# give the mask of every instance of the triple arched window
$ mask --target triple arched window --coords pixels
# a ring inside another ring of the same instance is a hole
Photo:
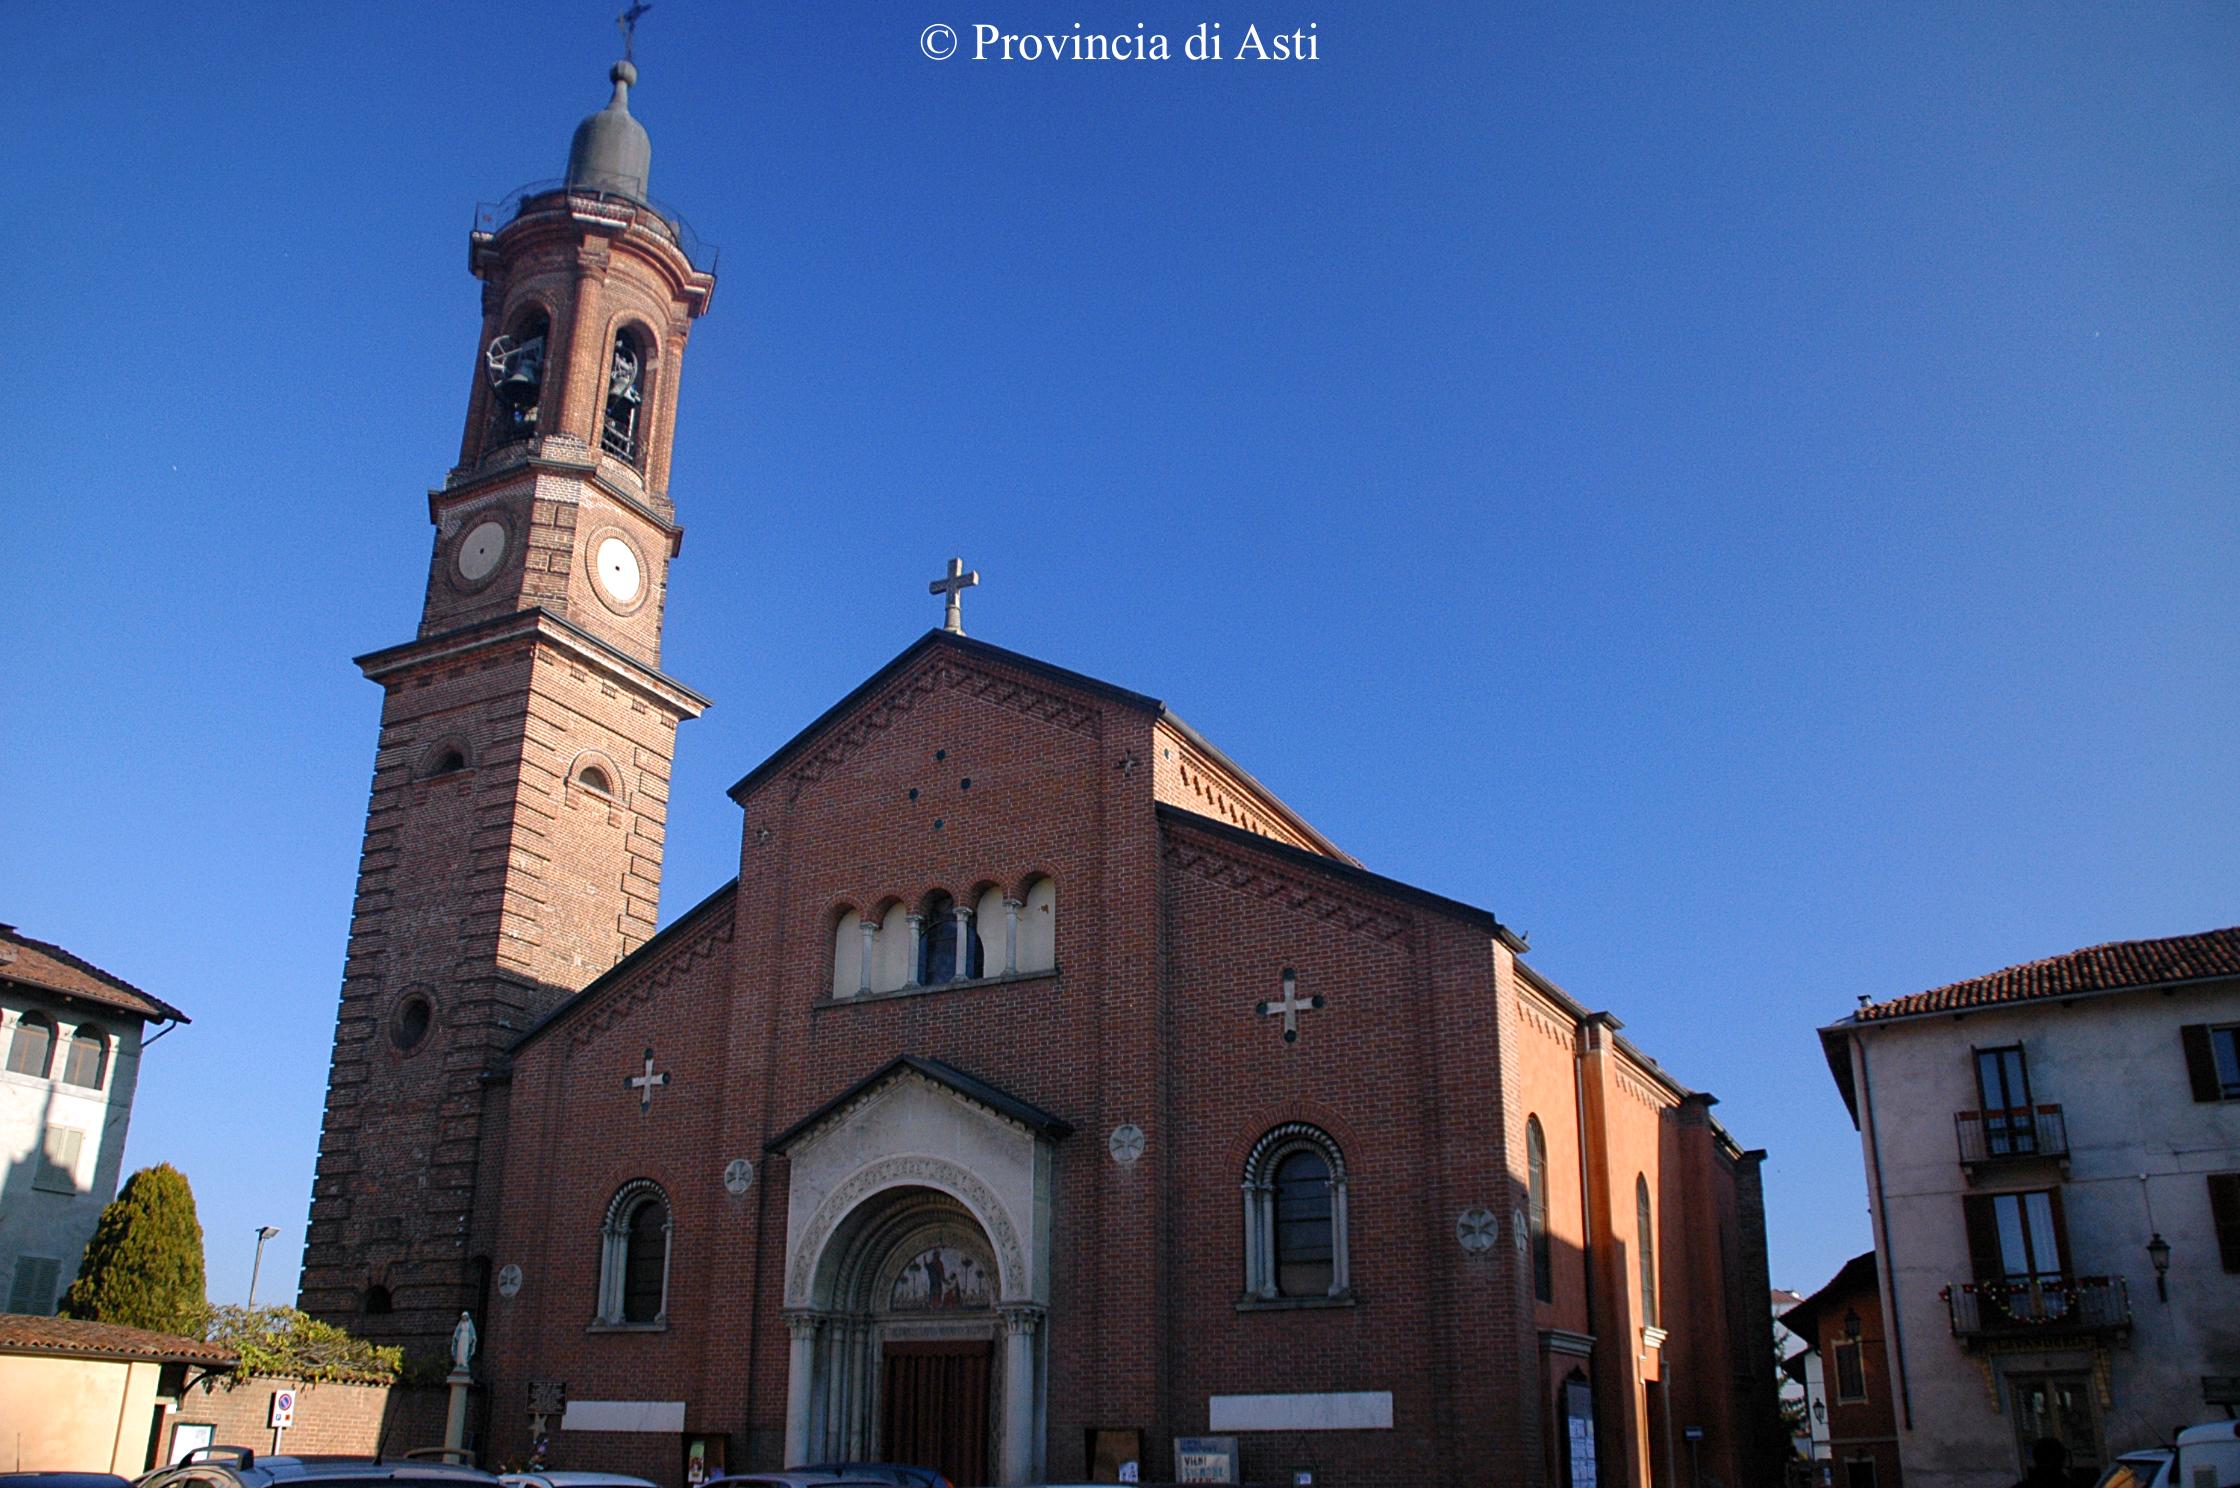
[[[1037,974],[1055,970],[1056,888],[1049,876],[1035,875],[1014,890],[986,883],[961,901],[944,890],[933,890],[914,906],[892,899],[876,912],[864,912],[849,904],[835,910],[832,921],[831,996],[841,998],[994,977]]]
[[[597,1321],[612,1326],[665,1324],[672,1220],[665,1194],[654,1181],[642,1179],[624,1185],[609,1204],[601,1232],[601,1253]]]
[[[1337,1143],[1319,1128],[1303,1123],[1286,1123],[1263,1136],[1248,1156],[1242,1183],[1245,1248],[1245,1295],[1248,1300],[1343,1298],[1350,1296],[1346,1171]]]

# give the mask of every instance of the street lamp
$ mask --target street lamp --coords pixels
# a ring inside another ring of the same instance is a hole
[[[1862,1320],[1854,1309],[1847,1309],[1843,1322],[1845,1338],[1854,1343],[1860,1340],[1862,1329]]]
[[[247,1302],[249,1308],[254,1308],[257,1283],[261,1267],[262,1252],[267,1241],[277,1236],[280,1232],[276,1227],[262,1226],[256,1232],[257,1242]]]
[[[2154,1233],[2145,1247],[2154,1270],[2159,1299],[2167,1302],[2167,1273],[2170,1263],[2171,1245],[2158,1231]]]

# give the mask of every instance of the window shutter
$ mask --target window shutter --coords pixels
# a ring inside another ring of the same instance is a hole
[[[2211,1212],[2220,1250],[2223,1270],[2228,1273],[2240,1273],[2240,1173],[2216,1173],[2207,1175]]]
[[[24,1256],[19,1258],[13,1275],[9,1304],[9,1312],[38,1316],[50,1315],[54,1309],[59,1262],[53,1258]]]
[[[2186,1025],[2181,1027],[2180,1032],[2194,1100],[2198,1102],[2214,1102],[2222,1099],[2222,1086],[2217,1074],[2208,1025]]]
[[[2049,1191],[2049,1202],[2056,1242],[2059,1270],[2064,1277],[2073,1276],[2066,1228],[2062,1189],[2056,1188]]]
[[[2005,1279],[2005,1268],[2001,1255],[1996,1217],[1992,1196],[1972,1194],[1962,1196],[1969,1251],[1975,1278],[1979,1281],[1995,1281]]]

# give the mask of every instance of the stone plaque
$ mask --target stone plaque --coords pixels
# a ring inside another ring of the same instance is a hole
[[[1493,1211],[1480,1205],[1466,1209],[1457,1217],[1456,1228],[1458,1242],[1466,1252],[1473,1255],[1484,1254],[1495,1245],[1498,1234],[1498,1221]]]
[[[499,1271],[497,1278],[497,1289],[501,1297],[509,1299],[517,1296],[523,1286],[524,1276],[522,1268],[516,1264],[508,1264]]]
[[[750,1160],[742,1157],[731,1160],[724,1169],[722,1182],[726,1190],[735,1197],[745,1194],[751,1186],[754,1178],[754,1169]]]
[[[1146,1148],[1146,1136],[1140,1127],[1132,1122],[1115,1127],[1108,1140],[1108,1146],[1113,1159],[1123,1166],[1131,1165],[1140,1158]]]

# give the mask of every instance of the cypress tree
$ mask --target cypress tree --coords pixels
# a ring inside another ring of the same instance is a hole
[[[203,1238],[191,1189],[185,1176],[167,1163],[135,1172],[104,1211],[59,1311],[65,1316],[199,1338],[206,1314]]]

